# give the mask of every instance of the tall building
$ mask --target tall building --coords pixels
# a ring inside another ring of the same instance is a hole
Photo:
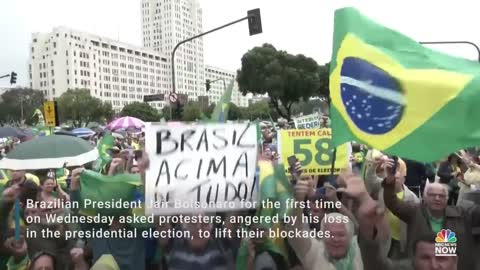
[[[147,48],[151,48],[156,51],[167,55],[171,59],[171,54],[176,44],[186,39],[196,35],[202,33],[202,11],[197,0],[141,0],[142,17],[142,25],[143,45]],[[176,89],[178,93],[185,94],[192,100],[197,100],[197,97],[205,94],[205,83],[203,49],[203,42],[202,37],[181,45],[177,50],[175,56],[175,63]]]
[[[68,89],[83,88],[90,89],[91,95],[110,103],[117,112],[127,104],[136,101],[143,101],[143,96],[152,94],[169,93],[171,88],[170,63],[168,56],[157,51],[139,47],[99,36],[62,27],[58,27],[49,33],[36,33],[32,35],[31,52],[29,63],[30,88],[42,90],[47,98],[58,97]],[[157,102],[151,105],[160,109],[167,103]]]
[[[93,96],[110,103],[117,112],[132,101],[143,101],[143,95],[165,94],[165,101],[149,103],[158,109],[167,105],[168,95],[172,90],[171,71],[171,53],[177,43],[202,32],[202,11],[197,0],[141,0],[143,43],[144,47],[140,47],[96,35],[62,27],[55,27],[51,33],[32,33],[32,39],[29,63],[30,88],[42,90],[48,99],[58,97],[69,89],[88,88]],[[175,63],[176,85],[177,93],[187,95],[188,100],[197,100],[201,96],[203,102],[208,95],[209,103],[218,102],[223,93],[223,83],[219,82],[213,84],[212,90],[208,94],[205,90],[206,79],[214,80],[222,77],[228,82],[235,77],[235,73],[211,66],[205,68],[203,56],[203,40],[199,38],[180,46],[176,53]],[[248,106],[248,99],[239,92],[236,85],[232,97],[232,102],[240,106]]]
[[[232,93],[232,97],[231,102],[235,104],[240,107],[248,107],[249,103],[248,100],[248,96],[243,96],[239,90],[238,85],[236,81],[236,73],[231,71],[212,66],[207,65],[205,69],[205,73],[206,79],[212,81],[210,90],[207,92],[206,97],[207,95],[210,103],[218,103],[220,100],[225,90],[224,81],[227,88],[232,80],[234,80],[234,87]]]

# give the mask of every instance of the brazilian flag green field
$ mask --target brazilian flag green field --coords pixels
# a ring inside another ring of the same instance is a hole
[[[358,141],[389,154],[425,162],[436,161],[451,153],[463,148],[480,145],[480,125],[478,121],[480,114],[480,63],[451,56],[426,48],[414,40],[369,19],[353,8],[344,8],[336,11],[335,16],[332,58],[330,68],[330,82],[331,114],[334,144],[338,146],[348,141]]]

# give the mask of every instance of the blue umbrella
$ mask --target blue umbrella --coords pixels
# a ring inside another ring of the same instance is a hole
[[[77,128],[73,130],[72,131],[72,132],[75,136],[80,137],[85,137],[90,136],[95,134],[96,133],[92,130],[88,128]]]

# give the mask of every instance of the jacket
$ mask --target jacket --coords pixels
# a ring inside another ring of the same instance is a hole
[[[473,250],[472,227],[480,226],[480,206],[476,205],[470,208],[464,209],[453,206],[447,206],[445,212],[443,228],[452,230],[456,235],[457,243],[458,269],[474,269],[474,257],[470,251]],[[384,200],[386,205],[390,211],[402,220],[407,223],[408,227],[407,237],[408,249],[412,256],[413,246],[415,241],[419,236],[433,232],[430,223],[426,207],[424,204],[417,204],[400,201],[395,194],[394,184],[387,184],[383,182],[384,192]]]
[[[377,176],[375,172],[376,168],[372,164],[368,164],[366,168],[365,179],[365,183],[370,194],[371,193],[377,193],[378,200],[379,206],[382,210],[386,208],[384,201],[383,188],[381,184],[383,180]],[[420,203],[420,199],[416,195],[416,194],[409,189],[405,184],[404,187],[404,197],[403,201],[406,202],[418,204]],[[401,224],[401,233],[400,248],[402,252],[405,252],[407,247],[407,224],[400,220]],[[390,241],[385,241],[383,249],[387,251],[390,250]],[[388,239],[391,238],[389,233]]]
[[[400,220],[400,230],[401,234],[400,245],[400,251],[405,252],[407,248],[407,244],[408,226],[404,221]],[[420,204],[420,200],[416,195],[415,193],[408,189],[408,188],[405,184],[404,187],[404,197],[403,202],[416,204]],[[386,209],[388,212],[388,209],[385,204],[383,197],[384,190],[382,188],[379,193],[379,201],[378,199],[379,206],[383,209],[387,208]]]

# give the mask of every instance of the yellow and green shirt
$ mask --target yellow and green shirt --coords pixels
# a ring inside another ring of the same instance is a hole
[[[391,212],[389,212],[388,217],[389,224],[391,233],[391,237],[395,240],[400,241],[401,239],[401,220]],[[399,200],[403,200],[404,196],[404,191],[401,191],[396,194]]]

